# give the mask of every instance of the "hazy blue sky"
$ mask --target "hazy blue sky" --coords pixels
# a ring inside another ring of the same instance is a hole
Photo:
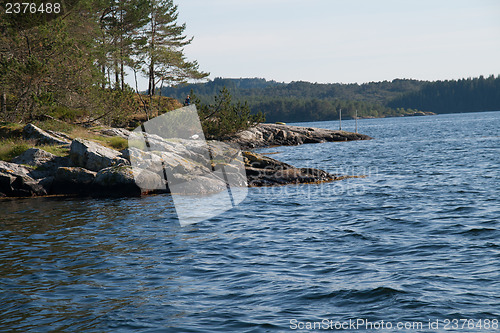
[[[198,60],[201,69],[211,72],[211,77],[261,77],[285,82],[301,80],[324,83],[331,82],[363,82],[410,78],[430,80],[449,79],[492,74],[500,75],[500,0],[290,0],[173,0],[179,7],[179,22],[187,24],[186,33],[195,39],[185,50],[189,58]]]

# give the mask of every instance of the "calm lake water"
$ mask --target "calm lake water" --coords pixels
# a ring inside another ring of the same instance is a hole
[[[407,332],[464,331],[491,331],[498,328],[500,313],[500,112],[420,117],[359,120],[359,131],[377,139],[369,141],[318,144],[261,149],[260,152],[277,152],[273,157],[298,166],[321,168],[334,173],[368,176],[326,184],[249,189],[249,195],[242,204],[218,217],[185,227],[179,227],[171,198],[167,195],[127,199],[44,199],[0,200],[0,332],[52,331],[87,332],[258,332],[291,331],[322,324],[321,328],[343,328],[347,331],[398,331],[397,324],[407,325]],[[303,125],[337,129],[338,122],[317,122]],[[354,121],[343,121],[343,130],[354,130]],[[351,319],[361,325],[347,327]]]

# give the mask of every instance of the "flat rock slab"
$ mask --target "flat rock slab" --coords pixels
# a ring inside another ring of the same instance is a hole
[[[263,155],[252,152],[243,152],[245,166],[248,182],[248,186],[252,187],[284,185],[291,184],[314,184],[333,181],[339,179],[338,177],[322,170],[310,168],[296,168],[290,165]]]
[[[43,195],[46,195],[47,193],[43,186],[37,181],[28,175],[32,170],[32,169],[18,164],[0,161],[0,196],[23,197]]]
[[[126,165],[130,164],[129,161],[123,158],[121,153],[115,150],[103,146],[95,142],[78,138],[73,140],[70,146],[70,157],[75,166],[79,166],[89,170],[97,172],[105,168],[122,164]]]
[[[279,124],[261,124],[244,131],[242,131],[233,136],[226,138],[227,141],[237,143],[243,148],[256,148],[269,146],[286,145],[298,145],[306,143],[316,143],[338,141],[368,140],[373,138],[363,134],[317,128],[295,126]]]
[[[92,185],[94,189],[92,195],[99,196],[128,197],[141,196],[142,194],[159,193],[163,193],[167,192],[167,188],[165,182],[156,174],[147,170],[140,169],[129,166],[114,166],[103,169],[98,172]]]
[[[30,148],[18,156],[13,159],[12,162],[18,164],[23,164],[35,167],[38,167],[46,163],[54,160],[57,156],[46,151],[38,148]]]
[[[23,129],[23,138],[30,140],[36,140],[36,144],[41,145],[45,144],[50,145],[69,145],[70,141],[66,135],[64,134],[53,131],[45,131],[32,124],[27,124]]]

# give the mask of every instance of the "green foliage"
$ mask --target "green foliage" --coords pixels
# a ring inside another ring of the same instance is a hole
[[[84,110],[72,109],[61,105],[57,105],[47,110],[47,114],[55,118],[60,120],[73,122],[75,121],[80,117],[84,115]]]
[[[418,90],[427,82],[423,81],[400,79],[396,79],[392,81],[374,82],[359,84],[343,84],[339,83],[321,84],[299,81],[288,83],[282,83],[274,81],[269,81],[259,78],[246,78],[238,79],[216,78],[212,81],[201,83],[163,88],[163,94],[175,97],[179,99],[184,97],[192,89],[197,92],[198,96],[203,100],[212,96],[223,87],[227,88],[237,100],[241,98],[249,101],[250,106],[262,99],[274,98],[279,99],[284,98],[344,100],[353,101],[362,101],[372,103],[382,104],[403,93]]]
[[[247,102],[239,102],[233,103],[231,95],[228,89],[222,88],[218,95],[214,96],[214,104],[207,104],[203,103],[191,92],[191,97],[197,107],[198,112],[202,125],[205,136],[210,139],[222,139],[239,131],[246,129],[266,120],[262,113],[252,114]]]
[[[69,152],[69,148],[61,146],[49,145],[45,145],[37,146],[34,141],[23,139],[19,137],[15,138],[0,138],[0,160],[9,161],[25,152],[27,150],[34,147],[42,149],[57,156],[67,156]]]
[[[20,137],[22,134],[23,125],[18,123],[2,122],[0,122],[0,139],[6,139]]]
[[[36,20],[31,15],[25,16],[34,24],[24,24],[20,17],[9,16],[0,10],[0,121],[27,122],[39,119],[44,115],[71,122],[86,121],[90,123],[95,120],[112,125],[125,125],[132,114],[145,110],[148,117],[155,112],[161,112],[161,106],[152,104],[152,95],[147,105],[137,100],[133,89],[125,84],[126,67],[130,68],[137,72],[142,70],[153,77],[152,84],[182,82],[188,79],[199,79],[209,75],[198,70],[196,61],[187,61],[182,48],[192,40],[182,35],[186,25],[177,24],[177,9],[172,0],[64,0],[65,9],[72,9],[52,17],[39,16],[44,19]]]
[[[122,150],[128,148],[128,140],[125,139],[121,137],[111,137],[109,141],[109,145],[113,148],[117,150]]]
[[[30,142],[20,139],[0,139],[0,160],[6,161],[10,161],[15,157],[21,154],[33,146]]]

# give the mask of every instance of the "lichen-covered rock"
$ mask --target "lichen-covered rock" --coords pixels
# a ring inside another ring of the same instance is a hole
[[[169,186],[170,192],[174,194],[193,195],[208,194],[217,193],[227,189],[226,183],[221,179],[216,176],[211,174],[207,174],[203,176],[199,176],[186,174],[179,174],[177,173],[172,175],[174,176],[169,179]]]
[[[97,173],[80,167],[59,167],[55,173],[51,186],[50,191],[51,194],[86,194],[90,192],[92,184]]]
[[[257,153],[246,151],[242,152],[244,159],[245,165],[251,167],[261,169],[267,168],[268,169],[290,169],[294,167],[288,164]]]
[[[53,176],[58,168],[64,166],[70,166],[71,162],[68,157],[60,157],[38,148],[31,148],[26,151],[12,160],[13,163],[27,165],[35,168],[29,172],[29,176],[35,179],[46,178],[44,177]]]
[[[29,176],[29,174],[33,169],[34,168],[30,167],[13,163],[2,161],[0,159],[0,171],[2,172],[11,174],[15,176]]]
[[[199,157],[198,161],[187,158],[181,155],[166,151],[145,151],[133,147],[128,149],[126,155],[129,159],[132,165],[140,169],[145,169],[160,175],[163,176],[163,171],[169,174],[174,173],[184,173],[201,174],[209,172],[209,169],[207,165],[210,165],[208,161],[200,162],[203,158]]]
[[[337,179],[337,177],[322,170],[310,168],[296,168],[290,165],[263,155],[252,152],[243,152],[247,177],[249,186],[267,186],[293,184],[316,183],[329,182]]]
[[[23,137],[28,140],[30,139],[35,140],[38,145],[46,144],[51,145],[69,145],[70,141],[67,136],[61,133],[56,132],[52,131],[48,132],[43,130],[32,124],[27,124],[23,129]]]
[[[158,193],[167,192],[166,185],[160,177],[160,176],[147,170],[143,170],[129,166],[116,166],[103,169],[98,172],[93,183],[94,190],[94,194],[98,196],[102,195],[109,196],[139,196],[146,193]]]
[[[335,141],[367,140],[372,138],[366,135],[343,131],[337,131],[325,129],[294,126],[281,124],[260,124],[252,128],[240,132],[225,139],[229,142],[233,142],[238,144],[243,148],[253,148],[280,145],[298,145],[304,143],[317,143]]]
[[[96,176],[96,172],[91,171],[80,167],[61,167],[56,170],[55,176],[55,180],[59,182],[79,184],[87,184],[85,185],[91,184],[94,180]]]
[[[70,146],[70,158],[75,165],[97,172],[105,168],[122,164],[122,165],[126,165],[130,164],[129,161],[121,157],[121,153],[115,150],[103,146],[97,143],[88,140],[76,138],[78,139],[73,140]]]
[[[116,167],[108,167],[101,170],[96,174],[95,183],[97,185],[105,187],[110,187],[124,185],[135,184],[134,175],[132,168],[127,166],[118,166]]]
[[[148,170],[134,168],[133,171],[136,184],[141,188],[141,194],[156,193],[165,193],[169,192],[167,183],[161,175],[152,172]]]
[[[30,148],[12,160],[12,163],[29,165],[34,167],[38,167],[50,161],[54,160],[57,156],[46,151],[38,148]]]
[[[54,176],[58,168],[65,166],[71,166],[71,160],[67,157],[63,157],[57,156],[46,151],[42,149],[36,148],[30,148],[23,153],[12,160],[13,163],[27,165],[34,168],[27,174],[31,177],[35,179],[39,179],[51,176]]]
[[[15,197],[23,197],[41,195],[46,195],[47,193],[43,186],[39,184],[40,183],[28,175],[32,170],[32,169],[18,164],[0,161],[0,193],[2,193],[6,196]]]

